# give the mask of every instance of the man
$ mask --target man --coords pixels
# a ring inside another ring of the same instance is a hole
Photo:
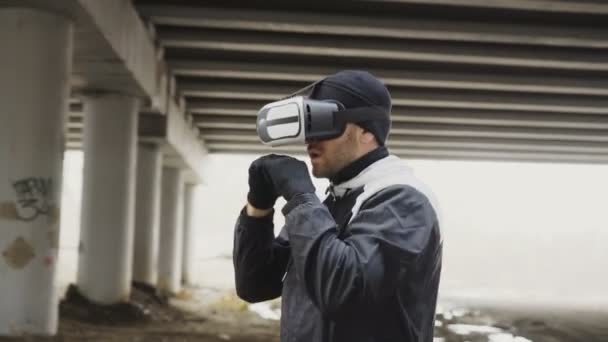
[[[370,114],[367,118],[346,124],[341,135],[332,139],[306,142],[315,178],[328,178],[331,182],[327,199],[321,204],[304,163],[288,156],[267,155],[253,162],[249,170],[249,185],[248,202],[237,221],[235,232],[234,257],[237,294],[250,303],[282,297],[281,340],[303,342],[331,341],[336,342],[408,341],[427,342],[433,341],[434,317],[441,266],[442,243],[439,227],[439,212],[432,194],[412,174],[409,168],[398,158],[389,154],[385,144],[390,128],[391,99],[387,88],[369,73],[360,71],[342,71],[315,83],[310,95],[311,99],[332,101],[344,108],[381,107],[387,115]],[[288,202],[282,210],[287,222],[277,238],[273,232],[273,205],[280,195]]]

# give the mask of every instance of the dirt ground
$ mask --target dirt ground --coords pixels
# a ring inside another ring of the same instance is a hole
[[[69,292],[60,307],[60,321],[58,334],[54,337],[40,337],[0,338],[0,342],[21,342],[30,341],[53,342],[73,341],[136,342],[188,342],[192,341],[203,342],[270,342],[279,341],[279,328],[278,321],[268,320],[249,310],[247,304],[238,299],[235,294],[209,290],[193,289],[185,290],[169,302],[162,298],[138,289],[133,290],[131,304],[112,307],[94,307],[84,302],[77,296],[70,296]]]
[[[134,287],[130,303],[107,307],[99,307],[88,302],[71,287],[60,307],[60,322],[57,336],[44,338],[38,337],[0,338],[0,342],[46,341],[51,342],[68,341],[141,342],[187,342],[191,341],[206,342],[279,342],[279,321],[270,319],[264,319],[231,291],[196,288],[187,289],[169,301],[146,288]],[[473,309],[451,308],[438,308],[435,331],[435,342],[608,342],[608,316],[571,312],[564,314],[548,311],[526,311],[491,308]],[[275,301],[266,306],[270,311],[278,309],[281,303]]]

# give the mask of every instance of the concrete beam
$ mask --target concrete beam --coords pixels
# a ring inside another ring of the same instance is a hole
[[[599,130],[600,131],[608,129],[608,115],[586,114],[576,114],[536,112],[491,111],[475,110],[460,110],[421,108],[410,108],[397,106],[393,108],[392,119],[394,124],[428,123],[432,124],[457,125],[498,126],[508,127],[585,129],[591,132]],[[227,109],[229,115],[217,114],[202,114],[194,115],[193,122],[201,127],[221,127],[249,129],[254,129],[257,109],[251,108],[240,113]],[[167,120],[162,116],[154,115],[146,115],[141,118],[140,135],[146,140],[167,136],[166,130],[163,126]],[[82,118],[76,114],[70,116],[65,130],[66,134],[78,134],[82,129]],[[204,148],[200,153],[204,154]]]
[[[389,87],[393,101],[394,106],[410,106],[499,110],[560,112],[581,113],[608,114],[608,98],[597,96],[570,96],[564,95],[556,96],[524,93],[463,90],[423,89],[412,87]],[[272,102],[284,97],[305,86],[306,84],[287,82],[237,82],[204,80],[200,79],[190,80],[180,80],[180,89],[183,95],[189,98],[252,100]]]
[[[596,111],[593,106],[588,113],[583,110],[572,112],[571,108],[565,107],[564,110],[559,110],[547,112],[543,111],[516,111],[493,107],[480,109],[472,107],[466,107],[466,102],[456,103],[450,107],[438,102],[434,107],[432,101],[423,106],[393,104],[392,112],[395,120],[399,120],[400,115],[412,117],[460,117],[467,118],[476,116],[488,119],[503,117],[510,117],[522,119],[543,120],[552,120],[559,117],[566,121],[575,120],[579,121],[584,125],[595,122],[602,123],[602,110]],[[213,98],[204,98],[190,97],[188,101],[188,111],[196,117],[207,115],[242,116],[255,116],[260,108],[267,104],[268,100],[231,99]]]
[[[608,115],[588,114],[573,114],[542,112],[524,112],[475,110],[419,108],[395,107],[392,112],[391,119],[393,123],[428,123],[451,124],[465,124],[493,126],[568,128],[588,129],[592,130],[601,129],[608,129]],[[229,108],[224,112],[213,112],[205,110],[201,112],[195,111],[194,122],[199,123],[225,121],[238,124],[242,123],[251,124],[255,122],[259,107],[249,111],[245,111],[232,113]]]
[[[457,149],[451,150],[426,148],[428,149],[417,149],[393,148],[390,152],[404,158],[415,159],[435,159],[458,160],[511,161],[541,162],[562,163],[578,163],[601,164],[608,164],[608,156],[603,154],[542,153],[538,152],[522,151],[492,150]],[[247,145],[224,143],[208,143],[209,148],[212,153],[283,153],[301,156],[305,154],[305,150],[304,146],[288,146],[272,148],[261,146]]]
[[[444,148],[448,149],[453,148],[488,150],[503,150],[548,152],[602,154],[608,155],[608,142],[590,142],[551,140],[511,139],[474,138],[464,137],[438,137],[407,135],[391,135],[387,145],[391,148]],[[227,143],[249,145],[261,145],[260,138],[254,133],[245,134],[241,131],[235,130],[222,130],[211,129],[201,131],[208,144],[223,143]]]
[[[131,1],[119,0],[109,0],[101,2],[93,0],[65,0],[57,1],[35,0],[2,0],[0,6],[12,6],[37,8],[67,16],[74,20],[75,24],[74,36],[74,64],[72,76],[72,86],[77,89],[89,89],[119,91],[125,93],[140,96],[147,97],[156,92],[157,62],[153,57],[155,48],[145,28],[139,19]]]
[[[312,16],[308,13],[276,10],[269,11],[245,9],[220,9],[216,8],[168,5],[138,5],[140,13],[158,25],[215,29],[232,29],[284,33],[315,34],[362,37],[372,37],[402,39],[422,39],[442,41],[479,42],[548,46],[608,48],[608,33],[599,29],[574,27],[560,27],[541,25],[522,24],[514,25],[506,23],[418,19],[410,17],[394,18],[386,17],[380,18],[376,17],[319,13]]]
[[[72,72],[72,93],[76,95],[107,92],[128,94],[144,99],[144,109],[163,115],[168,115],[165,139],[162,143],[171,162],[190,169],[189,176],[194,179],[200,179],[200,161],[204,150],[195,128],[186,119],[185,106],[179,105],[169,88],[169,77],[167,67],[161,59],[151,33],[141,20],[131,0],[67,0],[57,1],[34,0],[2,1],[0,5],[41,8],[56,11],[73,17],[76,23],[74,37],[74,64]],[[72,109],[82,108],[82,103],[71,102]],[[73,148],[75,144],[68,144],[67,148]],[[158,141],[161,137],[152,137]]]
[[[140,141],[148,141],[160,144],[164,154],[163,165],[178,168],[186,169],[184,176],[187,181],[195,183],[202,181],[202,166],[201,161],[207,152],[203,142],[200,138],[198,129],[186,120],[176,104],[172,104],[168,113],[166,116],[154,114],[144,114],[140,116],[140,125],[139,136]]]
[[[608,155],[608,141],[597,136],[591,140],[584,136],[578,141],[575,136],[568,139],[552,139],[543,135],[531,137],[528,131],[528,138],[514,137],[495,137],[493,133],[478,132],[477,136],[472,137],[467,134],[460,135],[435,133],[431,134],[419,130],[419,135],[397,129],[390,136],[388,146],[392,151],[395,149],[424,150],[429,148],[450,150],[454,149],[488,151],[504,150],[543,154],[547,153],[597,155]],[[245,151],[255,151],[259,148],[264,149],[254,131],[245,131],[237,129],[204,129],[200,132],[205,138],[208,145],[213,147],[210,152],[217,152],[218,144],[229,144],[234,151],[240,150]],[[68,146],[79,149],[79,141],[81,133],[72,136],[68,141]],[[303,146],[292,146],[294,151],[303,150]]]
[[[415,159],[430,159],[474,161],[478,160],[483,161],[551,162],[570,163],[608,164],[606,153],[597,153],[597,150],[584,150],[578,151],[540,148],[532,150],[509,147],[509,153],[501,152],[506,148],[484,148],[479,145],[453,145],[461,150],[457,153],[446,151],[444,146],[427,146],[437,148],[437,150],[420,149],[415,143],[411,148],[405,149],[391,146],[392,142],[388,142],[391,153],[399,155],[403,157]],[[302,156],[306,155],[304,147],[293,146],[285,148],[270,148],[250,142],[243,144],[236,142],[227,143],[222,141],[210,141],[207,144],[210,153],[229,153],[233,154],[252,153],[287,153]],[[69,142],[68,148],[77,149],[81,148],[79,142]]]
[[[266,100],[238,99],[205,98],[197,97],[187,97],[187,110],[195,116],[200,114],[235,115],[256,115],[259,109],[269,102]]]
[[[157,144],[161,147],[164,157],[164,165],[183,168],[187,170],[184,174],[187,181],[196,183],[202,181],[202,169],[200,161],[206,155],[207,151],[199,135],[199,130],[193,123],[192,119],[186,119],[177,105],[173,104],[167,115],[140,113],[138,131],[139,141]],[[64,131],[66,136],[78,139],[82,135],[83,121],[82,112],[70,112]],[[81,145],[72,143],[66,146],[71,149],[79,149]]]
[[[364,0],[372,4],[379,3],[414,4],[431,5],[441,5],[453,7],[457,6],[462,7],[469,7],[533,11],[540,12],[548,12],[580,14],[608,14],[608,5],[602,2],[590,1],[575,1],[577,2],[562,0],[500,0],[496,1],[476,0]]]
[[[203,149],[195,129],[185,119],[184,107],[177,104],[168,89],[168,69],[161,59],[151,33],[141,20],[131,1],[125,0],[66,0],[52,2],[57,6],[64,4],[75,18],[77,24],[74,39],[74,64],[72,76],[72,92],[76,94],[102,92],[119,92],[140,97],[144,100],[144,107],[149,111],[168,116],[165,139],[162,143],[170,160],[191,170],[188,175],[196,179],[200,178],[200,161]],[[50,2],[39,0],[30,2],[42,6]]]
[[[379,60],[401,62],[421,62],[451,65],[478,65],[523,68],[600,71],[608,72],[608,62],[604,56],[593,51],[581,49],[569,48],[538,47],[533,49],[524,46],[472,43],[451,43],[416,40],[403,40],[357,37],[341,37],[322,35],[282,34],[262,32],[230,30],[193,29],[170,27],[159,27],[158,36],[165,48],[199,49],[212,50],[234,53],[255,53],[267,56],[274,55],[349,59]]]
[[[604,142],[608,142],[608,130],[559,129],[555,128],[521,128],[494,126],[462,125],[426,124],[405,124],[397,123],[392,126],[391,133],[435,136],[454,137],[506,138],[549,140],[586,141]]]
[[[379,78],[388,86],[398,86],[443,89],[453,89],[539,93],[590,95],[608,95],[608,81],[602,78],[582,77],[567,77],[548,74],[541,77],[526,74],[522,75],[515,75],[511,73],[490,73],[482,71],[473,72],[465,71],[443,70],[436,68],[432,71],[428,71],[416,69],[398,69],[368,68],[373,74]],[[296,64],[292,65],[271,63],[237,62],[232,62],[209,60],[186,60],[174,59],[168,61],[174,74],[191,78],[197,77],[236,81],[281,81],[311,83],[344,68],[338,65],[328,66]]]
[[[147,98],[156,95],[158,91],[159,68],[154,44],[148,31],[141,21],[131,1],[119,0],[104,1],[88,0],[77,0],[82,9],[80,22],[84,24],[79,26],[75,35],[75,60],[74,73],[78,79],[82,78],[83,84],[76,83],[77,88],[82,85],[88,89],[97,88],[112,90],[123,90],[117,88],[117,84],[124,84],[125,90]]]
[[[419,135],[441,137],[464,137],[518,139],[545,140],[555,140],[608,142],[608,129],[601,129],[593,130],[562,128],[530,127],[511,127],[456,124],[411,123],[393,122],[391,130],[391,136],[398,135]],[[201,129],[226,129],[241,130],[247,132],[255,132],[256,128],[255,121],[250,123],[244,123],[239,120],[208,120],[197,123]]]
[[[536,139],[508,138],[471,137],[455,136],[439,136],[404,134],[397,132],[391,133],[388,145],[390,147],[463,147],[479,149],[510,149],[526,151],[588,153],[601,153],[608,154],[608,142],[598,141],[591,141]],[[216,129],[212,128],[200,130],[207,143],[223,143],[262,144],[255,132],[247,132],[236,129]],[[83,136],[82,132],[67,134],[68,144],[77,148]]]

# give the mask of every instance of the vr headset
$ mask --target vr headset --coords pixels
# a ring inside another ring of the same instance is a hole
[[[373,120],[369,118],[386,119],[389,115],[384,108],[372,105],[363,107],[345,109],[343,105],[337,101],[331,100],[314,100],[300,94],[314,89],[318,81],[286,98],[266,105],[258,112],[257,121],[257,134],[264,145],[277,146],[292,144],[304,144],[310,142],[335,138],[343,134],[347,123],[358,123]]]

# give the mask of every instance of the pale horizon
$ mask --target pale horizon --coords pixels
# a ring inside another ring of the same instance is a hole
[[[603,270],[608,269],[608,249],[604,246],[608,238],[608,220],[604,213],[608,197],[608,165],[457,161],[407,160],[415,173],[431,187],[439,199],[444,218],[444,259],[441,290],[443,296],[483,300],[533,301],[598,308],[608,303],[608,277]],[[247,167],[258,155],[208,154],[204,160],[204,180],[196,192],[197,210],[194,218],[198,228],[196,239],[197,271],[194,278],[199,285],[220,288],[233,288],[231,259],[233,223],[245,202],[247,187]],[[73,252],[78,241],[78,208],[82,177],[82,151],[68,151],[65,160],[61,248],[65,255]],[[62,279],[69,278],[76,266],[64,256]],[[327,180],[314,179],[318,195],[323,198]],[[278,209],[275,217],[275,231],[281,227],[283,219]],[[276,204],[279,209],[285,202],[281,200]]]

